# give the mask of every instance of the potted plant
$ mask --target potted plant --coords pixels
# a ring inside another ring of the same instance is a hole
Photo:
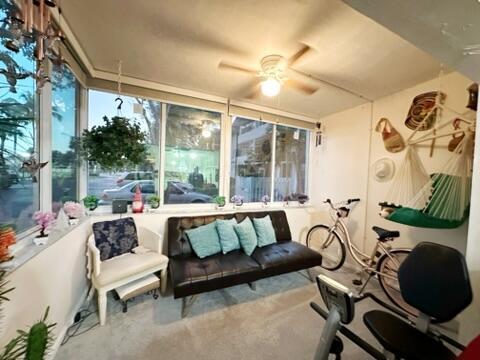
[[[90,211],[92,211],[96,209],[98,205],[99,201],[99,198],[95,195],[88,195],[83,199],[83,203],[86,208]]]
[[[269,202],[270,202],[270,197],[268,195],[264,195],[264,197],[263,195],[261,199],[262,205],[263,207],[267,207]]]
[[[131,168],[144,162],[148,154],[148,150],[145,142],[147,137],[146,133],[142,131],[138,123],[130,121],[127,118],[115,116],[110,119],[104,116],[104,125],[93,126],[91,130],[85,129],[83,132],[79,142],[80,154],[86,161],[93,162],[98,165],[104,170],[118,171],[127,168]]]
[[[216,204],[216,208],[218,209],[222,209],[224,208],[226,204],[226,200],[225,196],[216,196],[214,199],[214,200]]]
[[[40,234],[35,237],[34,242],[37,245],[43,245],[47,242],[48,236],[49,235],[45,233],[46,230],[50,228],[53,223],[55,219],[55,217],[54,213],[50,212],[48,212],[36,211],[33,216],[34,221],[35,220],[37,224],[40,228]]]
[[[244,200],[243,196],[239,195],[234,195],[233,197],[232,195],[231,201],[234,205],[234,209],[236,207],[239,207],[243,205]]]
[[[156,195],[152,195],[148,197],[147,201],[148,203],[152,209],[157,209],[160,205],[160,197]]]
[[[27,360],[41,360],[46,358],[48,351],[54,343],[53,332],[53,328],[57,325],[47,323],[47,318],[49,310],[48,306],[42,319],[29,328],[27,331],[19,330],[17,331],[18,335],[4,346],[3,351],[0,351],[0,359],[11,360],[21,358]],[[9,299],[6,295],[15,289],[7,287],[9,281],[5,281],[6,271],[0,271],[0,307],[4,301],[9,301]]]
[[[73,201],[68,201],[64,203],[63,209],[66,215],[68,216],[70,225],[74,225],[78,224],[79,219],[84,215],[84,209],[81,204],[78,203]]]
[[[13,257],[9,252],[8,247],[16,243],[16,240],[14,228],[10,225],[4,225],[0,227],[0,263],[11,260]],[[1,298],[1,292],[0,295]]]
[[[309,199],[308,195],[304,194],[298,194],[297,198],[300,205],[304,205]]]

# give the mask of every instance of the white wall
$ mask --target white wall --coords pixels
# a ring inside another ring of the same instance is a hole
[[[412,132],[404,124],[411,102],[415,96],[428,91],[440,90],[448,95],[444,104],[460,113],[466,112],[468,93],[465,89],[473,82],[457,73],[451,73],[439,79],[435,79],[364,105],[331,115],[320,120],[324,127],[324,145],[314,150],[313,161],[316,183],[312,197],[313,203],[319,206],[324,199],[341,200],[351,197],[359,197],[362,201],[353,211],[350,225],[355,243],[367,251],[375,242],[375,236],[371,228],[375,225],[394,230],[400,230],[402,237],[394,242],[396,246],[414,247],[419,241],[433,241],[454,247],[465,253],[468,224],[451,230],[419,229],[391,222],[380,217],[378,203],[384,200],[392,181],[381,183],[376,181],[370,171],[374,162],[383,157],[391,158],[398,168],[406,151],[395,154],[386,151],[380,133],[373,131],[380,117],[387,117],[406,140]],[[451,154],[445,148],[437,147],[432,158],[429,157],[429,147],[419,149],[420,157],[429,173],[439,170]],[[444,119],[454,119],[454,113],[444,112]],[[314,219],[321,219],[325,217],[325,211],[320,211]],[[441,146],[447,143],[447,139],[436,143]],[[475,114],[472,110],[466,116],[474,118]],[[447,126],[447,130],[453,129]]]

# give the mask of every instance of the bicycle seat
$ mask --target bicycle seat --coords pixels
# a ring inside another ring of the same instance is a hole
[[[378,236],[378,240],[383,241],[384,241],[388,239],[398,238],[400,236],[400,232],[398,231],[391,231],[375,226],[371,228],[373,229],[372,230],[376,232]]]

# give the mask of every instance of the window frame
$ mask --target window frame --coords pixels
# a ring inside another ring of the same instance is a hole
[[[271,187],[269,197],[270,195],[270,204],[279,205],[284,203],[284,201],[274,201],[275,181],[276,149],[277,125],[288,127],[294,129],[304,130],[307,131],[306,138],[306,144],[305,148],[306,156],[305,163],[306,167],[305,176],[305,194],[309,195],[310,190],[309,185],[311,182],[311,177],[312,175],[310,163],[310,154],[312,150],[311,143],[312,145],[312,137],[313,131],[310,129],[303,128],[286,124],[282,124],[278,122],[274,122],[252,117],[240,115],[230,115],[230,126],[228,140],[229,146],[228,153],[230,156],[228,160],[228,184],[227,188],[228,196],[227,203],[229,203],[232,195],[230,193],[230,179],[231,173],[230,164],[232,137],[232,131],[233,119],[238,117],[249,120],[263,122],[263,123],[272,124],[272,142]],[[261,205],[263,202],[247,202],[244,204],[257,205]],[[290,203],[298,204],[298,201],[290,201]]]
[[[230,200],[232,195],[230,192],[232,131],[233,119],[237,117],[254,121],[258,121],[272,125],[272,154],[271,175],[270,204],[277,206],[283,205],[285,201],[274,201],[274,177],[276,149],[277,125],[281,125],[295,129],[303,130],[307,131],[305,151],[306,155],[305,193],[309,196],[312,173],[312,167],[310,163],[313,142],[312,137],[314,133],[311,128],[295,126],[248,116],[232,114],[228,111],[228,104],[225,104],[225,108],[222,112],[217,109],[206,106],[194,106],[187,103],[165,100],[160,97],[156,97],[141,95],[137,95],[126,92],[121,95],[157,101],[161,103],[161,111],[159,145],[159,158],[158,195],[160,198],[160,206],[156,211],[174,212],[178,210],[185,210],[186,206],[194,212],[209,211],[216,209],[216,203],[201,203],[167,204],[164,202],[165,160],[167,113],[167,105],[175,105],[195,109],[214,112],[220,114],[220,143],[219,166],[219,196],[225,196],[226,204],[231,204]],[[80,185],[80,198],[86,197],[88,189],[88,171],[86,163],[83,161],[82,167],[85,172],[79,181]],[[88,104],[88,94],[90,90],[116,94],[115,90],[102,88],[93,86],[84,89],[86,100],[82,104]],[[84,122],[81,121],[82,129],[88,128],[88,106],[86,106],[84,117]],[[263,202],[247,202],[243,204],[255,207],[260,207]],[[298,204],[298,201],[290,201],[291,204]]]

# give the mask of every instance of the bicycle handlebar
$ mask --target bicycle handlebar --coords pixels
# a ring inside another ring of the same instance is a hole
[[[347,201],[340,202],[347,205],[357,202],[360,202],[360,198],[352,198],[350,199],[345,200]],[[329,204],[330,206],[333,210],[337,210],[337,209],[332,203],[331,199],[328,198],[323,202]]]

